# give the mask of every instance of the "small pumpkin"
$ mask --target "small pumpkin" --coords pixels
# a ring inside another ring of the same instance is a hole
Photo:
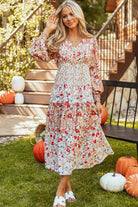
[[[116,172],[118,172],[124,176],[125,176],[126,173],[129,166],[133,165],[137,165],[137,159],[133,157],[128,154],[127,155],[119,158],[116,163]]]
[[[25,82],[23,77],[21,76],[14,76],[12,79],[12,90],[16,92],[22,92],[24,90],[25,86]]]
[[[44,141],[39,141],[41,142],[37,142],[34,146],[33,151],[34,157],[35,157],[37,161],[42,162],[44,162]]]
[[[0,102],[3,104],[10,104],[14,103],[15,97],[15,92],[13,91],[8,91],[4,90],[0,92]]]
[[[130,166],[129,166],[127,170],[125,175],[126,179],[131,175],[136,174],[138,174],[138,165],[132,165]]]
[[[108,117],[108,113],[107,109],[103,104],[102,106],[102,111],[101,120],[101,124],[104,124],[106,121]]]
[[[15,98],[15,104],[23,104],[24,102],[24,97],[22,93],[16,93]]]
[[[105,190],[113,192],[119,192],[123,190],[124,188],[124,186],[126,182],[126,178],[120,174],[116,173],[108,173],[104,175],[100,178],[100,186]]]
[[[135,197],[138,197],[138,174],[133,174],[135,175],[130,175],[127,179],[127,180],[125,184],[125,188],[128,194]]]

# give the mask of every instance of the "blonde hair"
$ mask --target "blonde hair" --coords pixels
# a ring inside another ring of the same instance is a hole
[[[78,27],[78,31],[81,37],[84,38],[90,38],[93,36],[87,31],[86,27],[84,15],[82,10],[80,6],[75,2],[71,0],[66,0],[60,5],[56,11],[56,14],[58,18],[59,18],[58,23],[56,30],[52,32],[47,40],[46,39],[48,50],[52,52],[58,52],[60,44],[65,40],[67,35],[68,29],[64,26],[61,15],[62,10],[66,7],[70,7],[72,10],[74,14],[78,19],[79,20]]]

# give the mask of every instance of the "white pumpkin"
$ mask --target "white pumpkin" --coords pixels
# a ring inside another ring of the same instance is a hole
[[[23,77],[21,76],[14,76],[12,79],[12,90],[16,92],[22,92],[24,90],[25,86],[25,82]]]
[[[24,102],[24,97],[22,93],[16,93],[15,98],[15,104],[23,104]]]
[[[113,192],[118,192],[123,190],[124,188],[124,186],[126,182],[126,178],[120,174],[116,173],[108,173],[104,175],[100,178],[100,186],[105,190]]]

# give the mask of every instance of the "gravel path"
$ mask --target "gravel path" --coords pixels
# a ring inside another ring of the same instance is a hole
[[[12,141],[15,141],[22,138],[28,138],[28,134],[27,136],[10,136],[0,137],[0,145],[3,145],[8,143]]]
[[[8,115],[0,114],[0,145],[7,143],[11,141],[17,140],[21,138],[28,138],[28,135],[33,134],[34,134],[36,127],[41,123],[45,123],[45,119],[41,119],[37,117],[24,116],[14,115]]]

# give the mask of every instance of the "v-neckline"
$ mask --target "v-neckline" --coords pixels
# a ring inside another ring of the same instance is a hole
[[[70,40],[67,39],[64,41],[71,45],[72,48],[76,48],[81,44],[84,42],[82,41],[86,39],[82,38],[80,42],[75,46],[74,46]]]

